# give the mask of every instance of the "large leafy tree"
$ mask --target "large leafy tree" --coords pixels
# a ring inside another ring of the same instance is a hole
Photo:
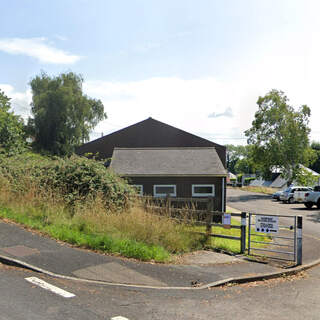
[[[303,104],[297,111],[290,105],[287,97],[282,91],[272,90],[264,96],[259,98],[257,102],[258,106],[258,110],[252,123],[252,127],[245,132],[248,144],[252,145],[252,154],[254,161],[262,172],[265,178],[269,178],[273,167],[277,167],[281,169],[284,177],[292,181],[300,171],[299,164],[303,164],[308,165],[313,155],[312,151],[309,144],[309,137],[310,129],[308,125],[310,114],[310,108]]]
[[[82,91],[83,77],[72,72],[63,73],[55,77],[51,77],[43,72],[39,75],[32,79],[30,83],[32,91],[32,109],[33,119],[29,119],[28,128],[34,128],[35,145],[39,148],[46,150],[54,154],[65,155],[72,153],[75,147],[88,140],[90,131],[102,120],[106,118],[103,105],[101,101],[87,97]]]
[[[0,152],[4,152],[9,155],[20,152],[24,149],[25,145],[24,132],[23,128],[24,128],[23,120],[12,112],[10,112],[11,105],[10,102],[10,98],[5,95],[3,91],[0,90]]]

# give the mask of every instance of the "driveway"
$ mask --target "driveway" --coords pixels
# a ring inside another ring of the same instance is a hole
[[[246,212],[266,214],[275,214],[292,216],[301,215],[303,218],[303,263],[310,262],[320,258],[320,210],[315,207],[310,210],[306,209],[303,204],[284,204],[278,201],[272,200],[270,195],[266,195],[262,194],[244,191],[239,189],[227,188],[227,205],[233,208]]]

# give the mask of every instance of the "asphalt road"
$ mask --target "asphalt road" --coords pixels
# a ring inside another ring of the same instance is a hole
[[[320,210],[315,207],[310,210],[306,209],[303,204],[285,204],[279,201],[272,200],[270,195],[266,195],[262,194],[244,191],[239,189],[227,188],[227,205],[238,210],[247,212],[265,214],[274,214],[290,216],[295,216],[299,215],[303,217],[303,262],[306,263],[313,261],[320,258]]]
[[[319,319],[320,309],[320,267],[310,270],[301,277],[285,279],[276,279],[260,283],[255,283],[207,290],[193,291],[130,289],[95,285],[66,280],[52,278],[24,270],[0,265],[0,320],[45,319],[73,319],[82,320],[93,319],[171,320],[238,319],[270,319],[275,318],[281,320]],[[32,284],[24,279],[30,277],[36,277],[76,295],[72,298],[65,298]]]

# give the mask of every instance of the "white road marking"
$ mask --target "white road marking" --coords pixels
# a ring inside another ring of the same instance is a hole
[[[117,317],[112,317],[111,320],[128,320],[130,319],[120,316],[115,316]]]
[[[27,277],[29,278],[25,278],[25,280],[42,288],[50,291],[65,298],[70,298],[75,297],[75,295],[62,289],[52,285],[36,277]]]

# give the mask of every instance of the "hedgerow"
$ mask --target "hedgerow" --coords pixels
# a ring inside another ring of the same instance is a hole
[[[29,152],[9,157],[0,154],[0,175],[9,181],[12,188],[18,192],[26,192],[31,186],[35,186],[43,191],[54,192],[61,196],[68,204],[72,205],[80,201],[91,200],[95,198],[98,194],[102,195],[107,209],[120,209],[126,207],[131,197],[135,194],[133,188],[128,185],[126,181],[122,179],[111,170],[106,168],[102,162],[97,161],[74,155],[68,158],[49,157]]]

